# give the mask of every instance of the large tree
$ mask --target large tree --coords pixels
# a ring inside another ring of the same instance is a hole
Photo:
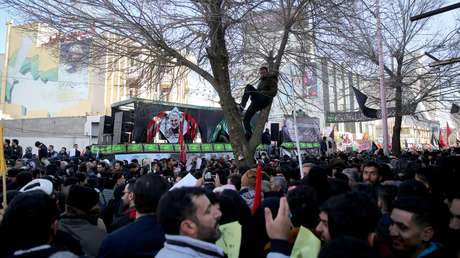
[[[19,14],[23,14],[24,20],[44,23],[62,33],[70,33],[76,30],[89,31],[91,39],[91,63],[96,66],[101,56],[111,55],[116,62],[117,58],[128,57],[135,60],[143,78],[150,80],[154,73],[158,76],[178,66],[186,67],[200,76],[217,91],[229,129],[231,144],[241,166],[253,164],[253,157],[270,110],[271,105],[261,111],[255,124],[254,132],[249,142],[244,136],[241,115],[235,104],[233,85],[243,82],[231,77],[231,71],[241,71],[244,75],[253,74],[262,65],[267,65],[271,71],[279,71],[285,61],[285,53],[293,52],[289,44],[290,36],[294,34],[293,24],[305,24],[305,20],[312,20],[309,11],[316,2],[309,0],[281,0],[277,1],[259,0],[159,0],[153,1],[135,0],[0,0],[0,3],[17,10]],[[329,1],[323,8],[336,8],[339,3],[330,4]]]
[[[430,23],[433,17],[411,22],[409,17],[442,7],[443,2],[438,0],[395,0],[393,1],[381,1],[380,12],[382,28],[385,83],[387,90],[387,106],[392,106],[396,108],[396,113],[392,136],[393,153],[400,153],[400,133],[404,112],[403,108],[418,105],[418,111],[424,112],[439,108],[440,100],[452,100],[460,90],[459,84],[455,80],[459,73],[459,63],[433,68],[428,67],[423,54],[427,52],[441,59],[447,59],[459,56],[459,26],[458,21],[454,30],[449,30],[445,27]],[[364,0],[358,1],[346,8],[334,9],[333,19],[326,18],[317,28],[317,49],[320,55],[326,56],[352,70],[375,82],[367,85],[366,92],[370,93],[371,103],[380,103],[378,60],[375,7],[375,1]]]

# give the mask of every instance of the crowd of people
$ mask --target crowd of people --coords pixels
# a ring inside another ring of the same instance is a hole
[[[380,150],[376,153],[338,152],[328,156],[302,154],[301,169],[295,156],[262,155],[254,161],[263,170],[258,184],[256,164],[252,167],[237,166],[237,161],[229,158],[208,159],[195,157],[184,163],[173,158],[153,160],[148,164],[135,160],[109,160],[91,152],[89,147],[80,152],[77,145],[70,151],[63,149],[59,152],[41,142],[35,144],[38,155],[33,154],[29,146],[24,154],[17,140],[4,141],[4,149],[7,162],[7,205],[3,204],[0,211],[0,257],[258,257],[287,257],[293,254],[293,246],[308,249],[314,249],[302,235],[305,229],[322,241],[318,257],[460,257],[460,165],[460,157],[454,149],[425,152],[405,152],[396,156],[387,156]],[[216,243],[224,233],[219,227],[236,222],[240,227],[237,255],[226,253],[226,249]],[[194,186],[171,188],[190,173],[198,180]],[[261,186],[261,202],[257,201],[258,191],[257,185]]]

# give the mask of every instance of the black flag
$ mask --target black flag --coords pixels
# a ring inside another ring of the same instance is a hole
[[[452,106],[450,112],[451,114],[458,113],[460,110],[459,106],[455,104],[452,104]]]
[[[432,132],[431,141],[431,145],[434,146],[438,146],[439,144],[439,142],[434,134]]]
[[[363,112],[364,116],[371,118],[378,118],[377,113],[377,109],[369,108],[365,106],[365,104],[367,100],[368,97],[363,93],[359,91],[359,90],[352,86],[354,92],[357,99],[358,104],[362,112]]]

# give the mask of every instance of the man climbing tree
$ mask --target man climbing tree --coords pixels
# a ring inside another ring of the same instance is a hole
[[[250,122],[255,113],[263,109],[271,104],[274,97],[276,96],[278,88],[277,86],[278,80],[277,72],[268,72],[268,67],[261,67],[259,70],[260,77],[257,89],[249,83],[245,88],[241,103],[238,108],[243,111],[246,105],[249,98],[251,99],[251,103],[248,108],[244,115],[243,120],[245,131],[245,137],[249,140],[252,134],[252,130],[250,124]]]

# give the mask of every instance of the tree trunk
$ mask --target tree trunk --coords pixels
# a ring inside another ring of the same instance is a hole
[[[244,166],[250,166],[254,165],[254,154],[260,142],[261,135],[270,112],[271,105],[260,111],[255,126],[251,139],[246,140],[243,128],[242,117],[233,97],[231,93],[229,71],[229,57],[225,39],[225,26],[223,26],[222,19],[221,1],[211,1],[210,8],[212,14],[214,18],[208,21],[209,29],[210,46],[206,48],[214,78],[210,82],[216,90],[219,96],[221,105],[227,124],[229,130],[230,140],[235,158],[239,167]],[[275,59],[272,52],[267,58],[267,62],[270,68],[278,72],[281,62],[281,58],[288,41],[289,30],[285,30],[283,36],[281,44],[276,57],[276,62],[273,63]]]
[[[401,152],[400,136],[401,130],[402,120],[402,116],[400,115],[396,116],[395,117],[395,123],[393,128],[392,145],[392,153],[395,154],[400,154]]]
[[[395,154],[400,154],[401,152],[400,136],[402,123],[402,82],[398,80],[396,88],[396,94],[395,98],[396,104],[396,112],[395,121],[393,129],[392,144],[392,153]]]

